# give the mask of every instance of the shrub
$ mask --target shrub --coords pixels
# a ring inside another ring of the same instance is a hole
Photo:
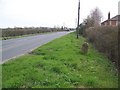
[[[52,32],[61,31],[61,29],[55,28],[49,28],[41,27],[39,28],[10,28],[2,29],[2,37],[6,37],[15,36],[20,36],[30,34],[35,34],[39,33]]]
[[[85,30],[85,36],[86,36],[88,41],[93,43],[95,47],[96,48],[101,52],[102,52],[106,55],[107,55],[110,60],[112,60],[113,63],[114,61],[117,67],[118,59],[118,27],[115,27],[109,26],[110,27],[106,26],[108,27],[102,26],[100,27],[91,27]]]
[[[84,36],[85,32],[85,28],[86,30],[87,26],[83,24],[80,24],[79,29],[79,34],[80,34]]]

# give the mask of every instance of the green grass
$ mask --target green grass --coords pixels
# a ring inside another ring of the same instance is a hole
[[[76,40],[75,33],[71,33],[71,34],[64,36],[53,41],[47,44],[40,47],[29,54],[15,59],[16,60],[11,60],[2,65],[3,75],[2,76],[3,84],[2,82],[3,88],[52,88],[63,88],[61,87],[68,88],[114,88],[118,87],[118,78],[116,74],[114,65],[103,55],[99,53],[93,48],[91,44],[89,44],[89,51],[87,55],[85,55],[81,54],[80,49],[85,40],[85,38],[81,37],[77,39]]]
[[[0,65],[0,89],[2,89],[2,65]]]

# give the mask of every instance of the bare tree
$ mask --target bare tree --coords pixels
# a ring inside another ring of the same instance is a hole
[[[93,27],[94,25],[94,20],[89,16],[91,15],[87,16],[87,19],[84,19],[83,23],[84,23],[85,26],[86,24],[86,28]]]
[[[96,27],[100,26],[102,15],[102,14],[99,8],[96,7],[96,8],[92,10],[90,14],[88,15],[86,19],[82,20],[84,21],[78,26],[80,26],[79,33],[84,34],[85,34],[85,31],[83,31],[87,28],[92,27]]]
[[[94,21],[94,27],[99,26],[101,22],[102,14],[99,8],[97,7],[93,10],[92,10],[90,15],[92,20]]]
[[[96,7],[95,9],[91,11],[90,15],[86,16],[88,17],[82,22],[86,25],[87,28],[91,27],[95,27],[100,25],[102,16],[102,14],[99,8]]]

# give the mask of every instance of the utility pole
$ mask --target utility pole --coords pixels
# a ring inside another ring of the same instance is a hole
[[[76,31],[77,33],[77,40],[79,37],[78,38],[79,35],[79,23],[80,11],[80,0],[79,0],[78,7],[78,19]]]

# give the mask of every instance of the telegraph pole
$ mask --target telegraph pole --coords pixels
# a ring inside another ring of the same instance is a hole
[[[78,7],[78,19],[76,31],[77,33],[77,40],[79,37],[78,38],[79,35],[79,22],[80,10],[80,0],[79,0]]]

